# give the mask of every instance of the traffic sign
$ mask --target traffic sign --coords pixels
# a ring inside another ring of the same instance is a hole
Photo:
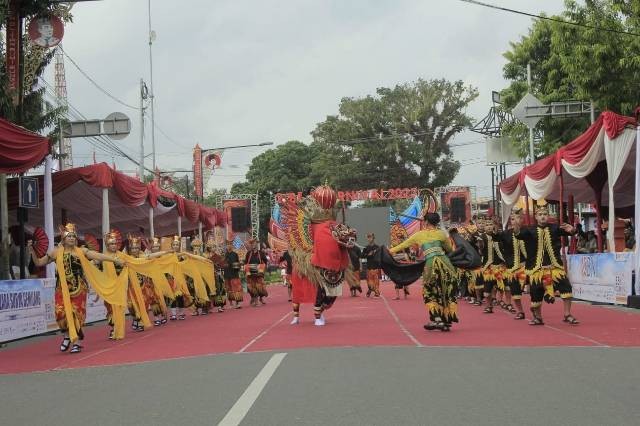
[[[527,93],[521,100],[513,109],[512,112],[513,116],[522,122],[526,124],[528,128],[534,128],[537,124],[542,118],[541,116],[530,116],[529,110],[545,105],[538,99],[534,95]]]
[[[19,177],[19,207],[30,208],[39,208],[39,190],[38,179],[34,177]]]
[[[119,112],[115,112],[108,115],[103,121],[103,131],[106,135],[112,139],[116,140],[120,140],[124,138],[129,135],[131,129],[131,125],[130,120],[125,114]]]

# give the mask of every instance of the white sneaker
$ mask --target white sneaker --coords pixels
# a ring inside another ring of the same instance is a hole
[[[323,317],[319,317],[321,318],[315,319],[314,325],[317,326],[323,326],[325,325],[325,321]]]
[[[326,324],[326,317],[325,319],[324,314],[321,314],[320,320],[321,319],[323,323],[323,325]]]
[[[295,325],[300,323],[300,318],[298,317],[294,317],[290,323],[290,325]]]

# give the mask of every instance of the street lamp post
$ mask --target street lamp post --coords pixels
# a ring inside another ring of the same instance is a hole
[[[250,147],[269,146],[275,144],[272,142],[261,142],[263,143],[256,144],[244,145],[223,147],[211,148],[201,150],[200,157],[200,168],[201,172],[199,178],[200,182],[200,186],[202,193],[201,199],[198,201],[203,202],[204,196],[204,180],[202,171],[203,169],[203,158],[206,153],[211,152],[233,149],[245,148]],[[194,173],[194,178],[196,177]],[[196,198],[198,195],[196,193]]]

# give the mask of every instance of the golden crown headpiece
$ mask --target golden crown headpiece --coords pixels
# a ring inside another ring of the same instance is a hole
[[[160,238],[156,237],[154,237],[153,240],[153,246],[160,246],[161,242]]]
[[[200,247],[202,246],[202,241],[196,235],[191,241],[191,246]]]
[[[62,226],[61,224],[60,229],[60,230],[62,238],[64,238],[70,235],[77,236],[76,225],[72,223],[67,223],[66,225]]]
[[[544,212],[549,213],[549,209],[548,204],[541,204],[536,206],[536,212]]]
[[[179,242],[180,244],[181,240],[181,237],[177,235],[176,234],[173,238],[173,242]]]
[[[141,247],[141,238],[130,234],[128,236],[129,243],[129,247],[137,247],[137,248]]]
[[[107,243],[107,244],[116,243],[117,243],[118,239],[118,234],[114,231],[113,230],[106,234],[105,239]]]

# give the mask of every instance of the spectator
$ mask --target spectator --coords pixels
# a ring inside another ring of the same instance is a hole
[[[587,234],[587,239],[585,247],[586,249],[586,253],[596,253],[598,252],[598,248],[597,239],[594,231],[588,231]]]

